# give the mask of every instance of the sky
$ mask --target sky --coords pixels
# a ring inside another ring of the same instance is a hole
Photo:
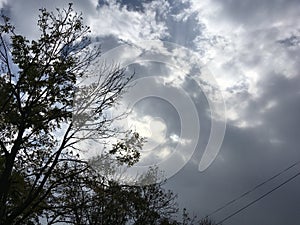
[[[202,218],[300,160],[299,144],[300,130],[300,71],[300,0],[294,0],[164,0],[99,0],[73,1],[75,10],[83,13],[85,23],[90,26],[93,39],[102,46],[102,60],[117,62],[126,67],[128,73],[135,72],[136,85],[123,97],[122,104],[131,106],[132,112],[126,120],[122,121],[123,125],[135,130],[149,139],[142,151],[142,159],[133,170],[142,171],[150,165],[159,165],[166,173],[167,180],[166,187],[177,193],[180,207],[185,207],[192,213]],[[222,224],[239,225],[259,225],[263,224],[280,225],[293,225],[300,222],[300,175],[227,220]],[[50,10],[68,6],[68,1],[46,1],[28,0],[25,5],[21,0],[0,0],[0,6],[9,16],[16,27],[16,31],[30,38],[37,38],[36,22],[39,8],[44,7]],[[218,222],[275,188],[299,172],[300,166],[297,164],[289,170],[220,211],[212,215],[213,219]]]

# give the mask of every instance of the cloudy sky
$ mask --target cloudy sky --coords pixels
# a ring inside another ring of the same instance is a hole
[[[180,206],[188,208],[191,213],[201,217],[205,216],[300,160],[299,146],[300,130],[300,21],[300,0],[294,0],[157,0],[153,1],[149,0],[89,0],[85,1],[74,1],[74,8],[83,13],[85,23],[91,27],[93,39],[102,44],[103,58],[107,60],[114,60],[128,67],[128,72],[135,71],[137,85],[125,96],[123,101],[132,107],[132,113],[125,122],[128,127],[136,129],[149,140],[143,151],[143,157],[137,169],[155,164],[160,165],[166,172],[168,179],[166,186],[179,195]],[[300,176],[299,176],[227,220],[223,224],[242,225],[259,225],[263,224],[282,225],[294,225],[300,222]],[[21,0],[0,0],[0,7],[9,15],[16,26],[17,31],[31,38],[36,37],[37,33],[35,26],[39,8],[44,7],[52,10],[56,7],[67,7],[68,1],[46,1],[28,0],[25,5]],[[220,211],[211,216],[217,221],[221,221],[235,212],[281,184],[299,172],[299,164]]]

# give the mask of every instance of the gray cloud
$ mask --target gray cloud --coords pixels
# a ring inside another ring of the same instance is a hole
[[[204,216],[257,184],[273,175],[299,159],[300,113],[299,35],[300,4],[298,0],[279,1],[238,0],[186,1],[127,1],[114,1],[110,4],[105,1],[75,1],[75,9],[83,12],[87,22],[93,25],[95,40],[102,44],[104,53],[122,43],[132,44],[145,39],[170,41],[191,49],[205,62],[221,86],[227,105],[228,124],[225,137],[220,154],[209,168],[202,173],[198,173],[198,164],[208,140],[211,123],[208,111],[207,99],[197,84],[190,79],[184,78],[180,83],[193,99],[197,107],[201,130],[197,149],[189,163],[167,182],[167,186],[179,194],[180,206],[186,207],[199,216]],[[299,221],[299,178],[295,180],[224,223],[235,225],[245,224],[258,225],[262,224],[283,225],[292,225]],[[35,35],[34,25],[38,14],[38,8],[45,7],[50,8],[67,6],[67,1],[44,2],[31,0],[25,3],[14,0],[8,2],[6,8],[21,33],[31,36]],[[151,115],[166,118],[168,134],[177,133],[180,128],[177,115],[171,108],[161,102],[151,101],[140,105],[139,116]],[[254,192],[242,201],[213,216],[218,221],[277,185],[297,172],[298,167],[271,183]],[[168,70],[163,66],[151,64],[136,63],[129,67],[128,72],[136,71],[137,78],[164,73],[168,76]],[[164,7],[160,7],[159,2],[165,2]],[[101,13],[105,13],[106,21]]]
[[[222,18],[230,19],[231,22],[237,25],[244,25],[248,28],[256,29],[261,27],[266,28],[277,23],[289,23],[284,25],[296,24],[290,18],[299,18],[299,12],[300,6],[298,0],[290,0],[286,1],[278,0],[273,1],[265,0],[246,0],[242,1],[234,0],[224,0],[226,1],[218,0],[214,1],[221,6],[221,12],[219,16]]]

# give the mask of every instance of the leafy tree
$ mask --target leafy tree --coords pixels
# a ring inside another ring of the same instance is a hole
[[[55,195],[51,196],[51,206],[57,205],[57,207],[52,207],[47,211],[45,216],[49,224],[55,224],[63,221],[74,224],[100,224],[104,225],[115,224],[159,224],[164,220],[170,220],[172,216],[177,212],[176,201],[175,203],[176,196],[170,191],[164,190],[161,183],[144,186],[123,185],[111,180],[107,180],[103,177],[99,175],[96,171],[90,170],[87,175],[82,174],[72,179],[64,185],[60,185],[56,191]],[[64,202],[63,210],[59,206],[60,202]]]
[[[74,154],[75,144],[82,140],[100,137],[104,139],[117,133],[111,129],[112,119],[107,119],[102,112],[112,107],[122,93],[133,75],[126,76],[124,69],[116,65],[108,66],[104,65],[98,70],[100,74],[96,74],[91,69],[92,65],[100,55],[100,48],[91,45],[91,41],[88,37],[89,28],[83,25],[81,14],[75,13],[70,3],[69,8],[63,10],[57,9],[56,13],[49,12],[45,9],[41,9],[41,13],[37,24],[41,35],[35,40],[29,40],[25,37],[16,33],[8,18],[3,15],[3,22],[0,26],[0,59],[1,63],[0,80],[0,154],[1,158],[0,191],[0,224],[20,223],[29,220],[38,220],[37,215],[45,208],[49,207],[45,201],[55,188],[70,178],[87,170],[88,165]],[[78,88],[75,83],[85,76],[100,76],[98,82]],[[118,159],[128,163],[136,159],[137,153],[130,157],[126,154]],[[76,90],[78,94],[77,98],[81,104],[74,104]],[[88,131],[84,137],[78,133],[83,130]],[[65,168],[69,168],[68,175],[62,172]],[[70,163],[81,164],[71,168]],[[84,110],[85,108],[92,106],[92,110]],[[16,181],[20,184],[14,189]],[[132,154],[135,150],[127,149]]]
[[[93,161],[85,161],[79,155],[82,150],[75,144],[87,140],[105,140],[119,133],[113,126],[114,118],[106,118],[105,111],[113,107],[128,85],[133,75],[126,75],[124,68],[114,65],[97,64],[97,60],[100,55],[100,48],[93,45],[88,36],[89,28],[83,25],[82,15],[74,12],[71,3],[67,9],[58,10],[54,13],[42,8],[37,25],[41,34],[33,41],[17,33],[7,17],[3,16],[3,22],[0,26],[0,185],[0,225],[21,224],[57,224],[62,222],[74,224],[188,224],[183,221],[190,221],[186,213],[182,222],[178,222],[171,217],[177,212],[176,197],[171,191],[164,190],[163,183],[142,186],[136,185],[128,186],[109,179],[100,174],[93,164],[98,158]],[[125,137],[120,139],[104,157],[120,164],[131,166],[138,161],[144,139],[137,134],[128,132]],[[148,174],[143,175],[140,179],[155,179],[156,171],[151,169]],[[79,87],[78,84],[88,77],[95,81]],[[110,165],[111,173],[114,173],[114,166]]]

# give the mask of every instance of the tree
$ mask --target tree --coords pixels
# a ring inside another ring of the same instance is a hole
[[[82,174],[70,180],[56,190],[56,194],[52,196],[50,201],[52,206],[45,216],[47,219],[47,224],[55,224],[63,221],[72,224],[99,224],[103,225],[118,224],[159,224],[164,220],[170,220],[172,216],[177,212],[176,201],[176,196],[170,191],[164,190],[161,183],[144,186],[123,185],[111,180],[106,180],[105,177],[101,176],[95,171],[90,170],[88,174]],[[59,207],[60,202],[64,202],[64,207]]]
[[[0,186],[0,212],[1,224],[19,223],[28,219],[37,218],[39,211],[47,207],[44,202],[57,186],[64,183],[67,179],[83,172],[88,168],[87,162],[81,160],[74,152],[75,144],[83,139],[99,137],[106,138],[117,133],[110,127],[113,119],[107,119],[102,112],[112,107],[124,90],[133,75],[126,76],[124,68],[114,65],[108,66],[104,65],[100,71],[98,82],[80,88],[76,86],[77,81],[85,76],[95,76],[90,70],[91,66],[100,55],[100,48],[92,45],[88,36],[89,28],[83,25],[81,14],[74,13],[71,3],[67,9],[59,10],[55,13],[42,9],[38,22],[40,34],[39,38],[35,40],[28,40],[23,36],[16,33],[8,18],[3,15],[3,23],[0,27],[0,58],[1,64],[0,87],[0,151],[1,163]],[[13,195],[12,190],[16,179],[20,182],[18,196]],[[74,104],[75,92],[80,93],[77,97],[84,105]],[[124,159],[129,156],[125,154],[123,159],[128,163],[135,159],[138,155]],[[60,170],[66,168],[70,168],[69,174],[63,174]],[[88,131],[86,136],[76,135],[83,130]],[[69,167],[71,163],[76,163],[76,167]],[[93,106],[88,110],[83,110],[88,106]]]
[[[96,64],[100,54],[100,48],[93,45],[88,36],[89,28],[83,25],[82,15],[74,12],[71,3],[67,9],[57,9],[56,13],[41,9],[38,24],[40,36],[32,41],[17,33],[7,17],[3,16],[3,22],[0,26],[0,180],[0,225],[19,224],[42,224],[46,220],[48,225],[62,222],[76,224],[180,224],[171,217],[177,212],[176,197],[171,191],[163,190],[163,183],[143,186],[134,185],[129,186],[104,177],[93,165],[92,161],[83,160],[80,156],[81,151],[76,144],[86,140],[107,140],[111,137],[118,137],[118,132],[113,125],[114,118],[106,118],[105,111],[113,107],[124,91],[126,91],[133,74],[126,75],[125,69],[115,65]],[[138,161],[144,139],[135,133],[125,131],[125,135],[103,156],[119,164],[131,166]],[[155,179],[156,173],[151,169],[148,174],[143,175],[140,179]],[[83,85],[77,85],[88,77],[93,81]]]

